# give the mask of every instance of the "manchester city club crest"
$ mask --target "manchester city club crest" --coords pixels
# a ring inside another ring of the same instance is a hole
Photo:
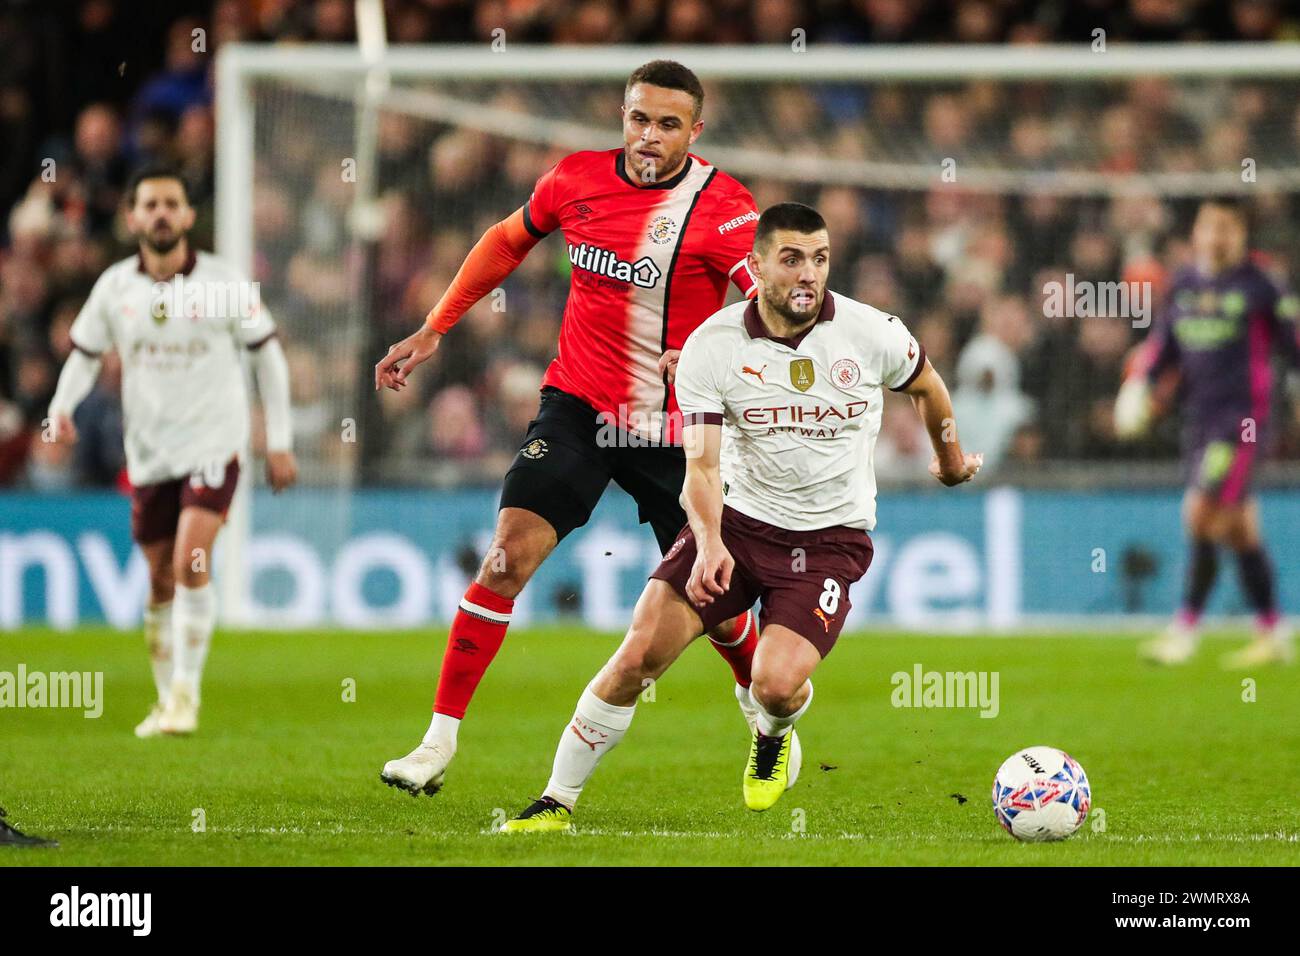
[[[811,359],[801,358],[790,361],[790,380],[792,385],[801,392],[806,392],[811,388],[815,380],[814,367]]]
[[[545,440],[538,438],[530,441],[521,449],[521,454],[526,458],[535,460],[544,457],[549,450],[548,445]]]
[[[677,225],[671,217],[661,215],[652,220],[648,233],[648,238],[656,244],[666,244],[672,241],[677,233]]]
[[[853,359],[839,359],[831,366],[831,379],[834,385],[843,390],[851,389],[859,383],[861,377],[860,368]]]

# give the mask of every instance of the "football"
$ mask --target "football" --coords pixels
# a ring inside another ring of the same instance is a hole
[[[1016,839],[1029,842],[1045,842],[1065,839],[1078,830],[1089,812],[1091,797],[1089,781],[1081,765],[1064,751],[1049,746],[1033,746],[1019,751],[1005,760],[996,773],[992,793],[994,811],[1000,825]]]

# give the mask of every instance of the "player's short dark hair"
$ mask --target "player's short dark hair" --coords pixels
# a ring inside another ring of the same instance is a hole
[[[135,206],[138,187],[144,180],[163,179],[174,180],[180,184],[187,203],[191,200],[188,182],[178,168],[169,164],[161,163],[150,163],[136,169],[129,177],[124,194],[124,200],[128,208]]]
[[[1211,206],[1227,210],[1236,217],[1245,229],[1249,231],[1251,223],[1249,208],[1242,197],[1229,194],[1207,196],[1198,204],[1197,211],[1206,206]]]
[[[663,88],[683,91],[689,94],[694,102],[694,119],[698,120],[701,113],[704,97],[704,90],[697,76],[688,68],[676,61],[660,59],[648,62],[637,68],[629,77],[625,87],[625,95],[636,84],[643,83]]]
[[[810,234],[828,229],[825,220],[817,210],[804,204],[795,202],[784,202],[769,207],[759,216],[754,243],[756,249],[764,249],[773,233],[778,230],[794,231],[805,234]]]

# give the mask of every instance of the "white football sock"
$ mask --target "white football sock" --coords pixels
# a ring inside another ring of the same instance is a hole
[[[758,717],[757,722],[760,733],[766,736],[784,736],[804,714],[811,704],[813,697],[813,688],[811,680],[806,682],[808,687],[808,696],[802,706],[795,712],[788,716],[778,716],[770,714],[752,694],[752,685],[750,697],[752,704],[756,708]]]
[[[172,601],[166,603],[146,606],[143,618],[144,633],[149,653],[151,666],[159,701],[164,703],[172,680],[173,662],[173,647],[171,629]]]
[[[737,682],[734,686],[735,697],[742,709],[748,712],[752,712],[754,706],[750,693],[750,687],[741,685]]]
[[[589,685],[580,697],[575,714],[563,733],[556,752],[551,777],[543,794],[571,808],[575,805],[582,790],[601,759],[622,739],[634,716],[636,705],[621,707],[600,700]]]
[[[189,588],[177,583],[173,605],[174,657],[174,679],[185,680],[192,688],[197,696],[214,626],[215,614],[215,595],[212,587],[209,583],[197,588]]]
[[[423,738],[423,743],[427,745],[438,745],[444,750],[448,750],[454,753],[457,745],[457,735],[461,720],[444,714],[434,713],[430,725]]]

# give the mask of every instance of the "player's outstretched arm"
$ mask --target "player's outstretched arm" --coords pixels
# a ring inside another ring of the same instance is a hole
[[[428,315],[421,329],[390,347],[388,354],[375,366],[375,387],[401,390],[412,370],[432,356],[439,346],[443,334],[450,330],[463,314],[509,275],[524,259],[539,240],[525,225],[524,209],[522,207],[509,217],[489,228],[470,252],[445,293]]]
[[[929,468],[930,473],[946,486],[953,486],[971,480],[982,467],[984,455],[964,453],[960,445],[950,395],[943,380],[927,359],[923,370],[904,391],[910,396],[927,429],[935,455]]]
[[[55,394],[49,406],[48,415],[55,425],[55,441],[73,443],[78,439],[72,419],[76,409],[91,391],[98,377],[102,363],[100,358],[75,347],[61,370]]]
[[[719,464],[722,428],[720,424],[686,424],[683,433],[683,444],[688,462],[681,497],[697,547],[697,556],[686,588],[688,598],[697,605],[708,604],[728,590],[735,563],[722,541],[721,526],[723,495]]]
[[[292,450],[292,435],[289,372],[287,361],[277,337],[273,335],[251,350],[253,369],[263,406],[266,425],[267,459],[267,479],[275,493],[293,485],[297,476],[297,465]]]

